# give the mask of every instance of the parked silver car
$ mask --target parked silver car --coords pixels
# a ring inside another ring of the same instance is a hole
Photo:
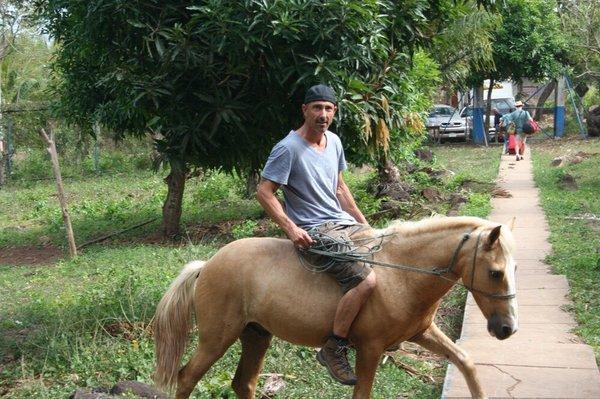
[[[500,99],[492,99],[492,108],[495,108],[499,111],[500,115],[504,115],[514,110],[514,99],[511,98],[507,99],[502,98]],[[471,106],[462,108],[460,114],[461,118],[464,120],[467,127],[468,135],[473,129],[473,108]],[[496,140],[496,127],[494,123],[494,116],[493,112],[490,116],[488,141],[491,142]],[[503,135],[501,132],[498,137],[499,141],[503,141]],[[484,113],[486,109],[486,105],[484,102]],[[483,115],[484,119],[485,121],[485,115]]]
[[[427,127],[430,135],[435,139],[442,140],[448,138],[462,138],[467,139],[467,132],[465,120],[456,109],[448,105],[442,104],[436,104],[430,111],[427,120]],[[438,138],[434,136],[439,135]]]

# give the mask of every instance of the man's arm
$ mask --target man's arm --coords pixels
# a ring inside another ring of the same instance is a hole
[[[267,179],[261,179],[261,180],[257,188],[257,199],[261,205],[274,222],[283,230],[296,247],[302,248],[306,248],[312,245],[314,242],[306,231],[297,226],[286,214],[275,194],[280,185]]]
[[[337,189],[336,191],[336,195],[338,199],[343,210],[347,212],[356,219],[357,222],[367,225],[369,224],[364,216],[358,207],[348,187],[343,179],[342,172],[339,172]]]

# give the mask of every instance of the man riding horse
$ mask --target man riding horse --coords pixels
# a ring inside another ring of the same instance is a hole
[[[337,109],[337,98],[330,86],[316,85],[307,90],[302,108],[304,123],[300,128],[293,130],[273,148],[261,175],[262,179],[258,187],[257,198],[270,217],[276,222],[298,249],[302,252],[315,243],[311,235],[316,233],[349,242],[353,235],[369,226],[343,179],[342,172],[347,168],[340,138],[328,129],[332,122]],[[370,267],[356,262],[336,262],[323,269],[341,285],[343,294],[337,306],[330,336],[324,337],[325,343],[317,355],[318,361],[326,367],[333,378],[343,384],[354,385],[357,379],[347,359],[348,336],[351,325],[376,285],[376,278]],[[285,210],[275,194],[280,187],[284,192]],[[316,263],[319,259],[305,254],[309,263]]]

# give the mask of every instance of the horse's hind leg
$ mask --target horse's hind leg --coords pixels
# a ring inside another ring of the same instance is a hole
[[[251,323],[245,328],[240,337],[242,348],[242,353],[232,384],[234,390],[239,399],[253,399],[254,397],[259,374],[263,366],[265,354],[271,342],[272,335],[257,324]]]
[[[215,331],[208,334],[200,334],[198,346],[191,358],[183,368],[179,372],[177,382],[176,399],[187,399],[195,387],[198,382],[216,361],[223,356],[225,352],[235,341],[239,337],[239,332],[231,332],[228,336],[224,336],[222,331],[218,332]]]
[[[468,385],[472,397],[478,399],[487,398],[478,379],[475,366],[468,354],[453,342],[433,323],[430,327],[422,333],[410,339],[410,340],[435,353],[444,356],[457,366],[463,375]]]

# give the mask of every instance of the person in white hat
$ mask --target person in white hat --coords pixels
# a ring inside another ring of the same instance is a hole
[[[501,119],[501,126],[508,126],[508,133],[511,134],[511,124],[513,125],[514,133],[517,137],[516,160],[518,161],[524,159],[520,151],[524,151],[526,141],[526,137],[523,132],[523,128],[528,121],[532,120],[532,118],[528,111],[524,111],[522,101],[517,101],[515,104],[516,110],[508,114],[504,115]]]

